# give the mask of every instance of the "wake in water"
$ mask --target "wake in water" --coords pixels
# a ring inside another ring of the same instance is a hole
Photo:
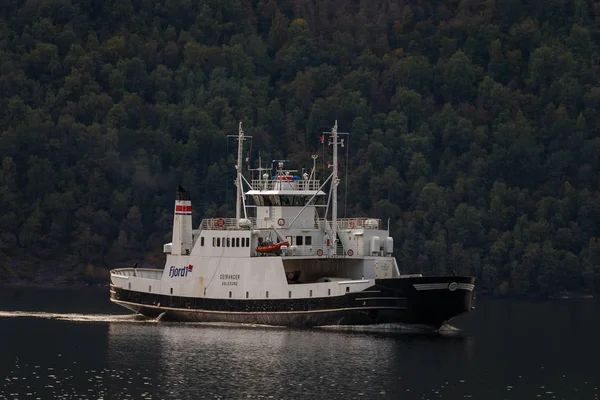
[[[170,322],[164,320],[165,312],[161,313],[157,318],[150,318],[140,314],[128,314],[124,315],[104,314],[89,314],[67,313],[36,312],[32,311],[0,311],[0,318],[37,318],[58,320],[76,322],[106,322],[111,323],[115,322],[132,323],[165,323],[177,325],[195,326],[232,327],[259,328],[283,328],[267,325],[240,323],[218,322]]]
[[[112,315],[110,314],[86,314],[64,313],[38,312],[26,311],[0,311],[0,318],[16,318],[20,317],[39,318],[68,321],[81,322],[159,322],[156,320],[150,319],[140,314]]]
[[[105,314],[52,313],[48,312],[22,311],[0,311],[0,318],[20,318],[24,317],[49,319],[56,320],[76,322],[133,323],[164,323],[163,318],[165,313],[160,314],[157,318],[150,318],[140,314],[127,314],[123,315]],[[385,333],[393,333],[423,335],[454,335],[463,332],[459,329],[448,324],[444,325],[438,330],[426,325],[413,325],[396,323],[394,324],[360,325],[335,325],[314,327],[318,329],[343,331],[360,332]],[[285,327],[278,326],[244,323],[214,322],[176,322],[173,324],[191,326],[207,326],[232,328],[236,327],[241,328],[266,328],[285,329]]]

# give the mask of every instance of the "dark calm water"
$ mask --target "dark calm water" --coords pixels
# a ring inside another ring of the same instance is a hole
[[[455,319],[444,335],[434,335],[401,329],[372,332],[317,329],[305,330],[245,326],[241,327],[172,323],[138,320],[108,301],[108,288],[76,289],[0,288],[0,398],[13,399],[405,399],[598,399],[600,395],[600,304],[588,302],[534,302],[479,299],[476,312]]]

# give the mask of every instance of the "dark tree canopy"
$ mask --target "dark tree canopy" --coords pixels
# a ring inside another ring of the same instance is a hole
[[[226,135],[235,134],[240,120],[253,140],[253,158],[260,147],[264,159],[286,156],[309,167],[311,154],[322,150],[316,138],[337,119],[343,131],[350,131],[348,154],[347,207],[339,207],[350,215],[370,215],[389,219],[402,272],[474,274],[488,293],[552,295],[563,290],[600,293],[600,4],[593,1],[564,2],[552,0],[514,1],[398,1],[209,0],[198,2],[179,0],[54,0],[50,1],[14,0],[0,4],[0,279],[106,279],[106,269],[145,259],[160,264],[162,243],[169,240],[173,201],[178,183],[192,192],[195,224],[203,217],[234,215],[233,143]]]

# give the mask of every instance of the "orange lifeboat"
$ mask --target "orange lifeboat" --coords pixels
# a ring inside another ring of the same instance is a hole
[[[289,246],[289,242],[285,241],[286,242],[275,243],[277,244],[266,245],[260,246],[255,249],[257,252],[262,253],[268,253],[273,252],[278,250],[283,246]]]

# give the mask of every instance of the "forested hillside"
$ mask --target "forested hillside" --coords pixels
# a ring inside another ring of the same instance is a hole
[[[460,1],[314,0],[260,1],[226,0],[4,0],[0,6],[0,279],[39,279],[39,266],[53,265],[55,275],[65,279],[95,275],[99,269],[147,259],[160,264],[162,243],[169,241],[174,195],[178,183],[192,191],[195,224],[207,216],[232,216],[234,208],[234,142],[226,135],[236,133],[239,120],[252,140],[253,160],[260,149],[264,160],[283,156],[310,167],[310,153],[323,154],[317,137],[338,119],[341,131],[350,132],[348,151],[349,178],[340,185],[342,203],[347,182],[347,214],[390,218],[399,264],[404,272],[476,274],[483,289],[496,294],[551,294],[564,290],[600,293],[600,3],[589,0],[464,0]]]

